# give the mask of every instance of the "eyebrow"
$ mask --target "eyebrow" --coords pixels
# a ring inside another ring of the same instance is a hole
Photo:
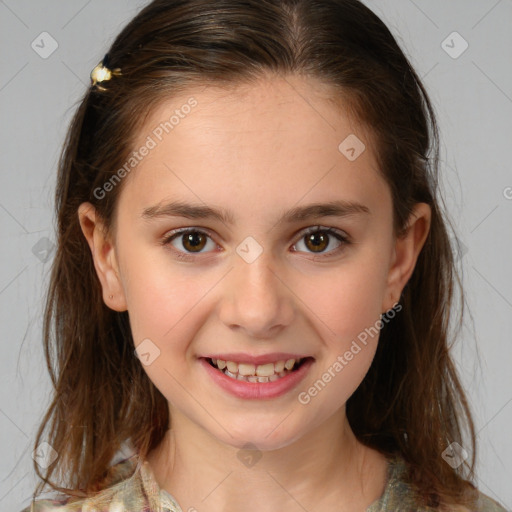
[[[156,205],[146,208],[142,212],[141,217],[148,220],[165,217],[182,217],[192,219],[211,219],[219,221],[225,224],[235,224],[235,217],[231,211],[222,209],[216,209],[206,206],[190,204],[180,201],[173,201],[164,204],[160,203]],[[291,223],[298,222],[320,217],[346,217],[361,214],[371,214],[370,209],[366,206],[359,203],[341,200],[337,200],[326,203],[316,203],[305,206],[297,207],[293,208],[282,215],[276,224]]]

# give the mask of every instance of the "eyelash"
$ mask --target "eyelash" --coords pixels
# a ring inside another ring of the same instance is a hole
[[[301,232],[297,242],[292,245],[295,245],[308,235],[319,232],[330,235],[334,237],[341,242],[340,246],[325,253],[310,253],[319,258],[325,258],[330,257],[342,250],[345,245],[349,245],[351,243],[348,237],[341,232],[333,228],[318,226],[316,226]],[[175,238],[191,233],[199,233],[206,236],[214,241],[210,234],[203,230],[192,227],[174,230],[167,234],[161,241],[161,245],[166,246],[170,245]],[[204,253],[198,253],[184,252],[173,248],[177,258],[188,261],[192,261],[196,258],[194,257]]]

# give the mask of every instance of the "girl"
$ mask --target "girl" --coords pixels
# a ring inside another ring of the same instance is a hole
[[[423,86],[386,26],[358,0],[156,0],[142,10],[117,37],[105,58],[91,73],[91,84],[72,122],[60,163],[56,197],[59,240],[47,303],[43,342],[56,393],[37,434],[35,470],[42,480],[27,511],[314,511],[505,510],[474,487],[475,433],[469,408],[449,353],[451,308],[458,279],[445,218],[437,198],[438,137],[434,111]],[[61,494],[52,500],[35,500],[45,482]]]

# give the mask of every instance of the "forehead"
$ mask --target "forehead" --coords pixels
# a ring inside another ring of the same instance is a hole
[[[152,147],[129,176],[127,186],[130,202],[146,206],[158,196],[184,196],[198,200],[236,203],[237,198],[241,205],[274,203],[286,198],[297,201],[307,194],[312,201],[318,194],[323,199],[338,199],[340,193],[358,195],[367,187],[382,190],[383,180],[377,172],[372,142],[368,133],[340,104],[333,101],[334,90],[317,79],[292,76],[266,77],[254,83],[224,86],[212,85],[194,87],[160,104],[152,113],[138,134],[134,148],[141,147],[150,140]],[[346,149],[362,153],[355,159],[348,159]]]
[[[223,133],[229,134],[231,144],[222,148],[227,150],[238,142],[250,139],[264,141],[275,137],[276,131],[282,137],[287,134],[299,144],[303,141],[298,137],[305,136],[310,142],[308,149],[315,145],[337,149],[341,136],[356,132],[364,139],[368,139],[370,135],[354,116],[348,114],[348,103],[341,100],[339,95],[333,87],[316,78],[293,75],[266,75],[252,82],[202,85],[196,85],[162,102],[154,108],[139,133],[138,142],[142,143],[147,134],[152,134],[158,144],[166,145],[165,139],[172,139],[176,142],[180,134],[199,146],[210,142],[209,135],[213,133],[217,138]]]

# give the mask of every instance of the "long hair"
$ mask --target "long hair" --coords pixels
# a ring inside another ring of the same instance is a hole
[[[82,202],[91,201],[109,230],[113,228],[115,209],[123,181],[106,194],[97,194],[105,182],[113,178],[129,157],[138,130],[157,105],[195,85],[252,83],[265,74],[292,74],[315,77],[332,87],[334,101],[340,100],[375,137],[378,166],[392,193],[394,232],[403,233],[415,202],[429,203],[432,213],[430,231],[411,278],[402,292],[400,315],[382,328],[375,358],[363,382],[347,402],[347,418],[358,440],[386,455],[399,454],[407,463],[409,480],[425,503],[435,507],[444,503],[468,503],[474,494],[475,432],[469,407],[448,349],[462,324],[463,299],[457,323],[452,320],[457,289],[462,296],[461,280],[450,242],[449,222],[438,187],[439,137],[434,110],[422,83],[385,24],[359,0],[158,0],[145,7],[120,33],[108,51],[109,69],[121,68],[122,74],[87,90],[72,120],[59,162],[55,201],[57,222],[57,245],[45,309],[43,340],[46,360],[54,388],[52,400],[39,428],[34,447],[45,439],[59,455],[43,476],[36,461],[33,465],[42,483],[69,495],[85,497],[103,487],[112,457],[128,440],[143,457],[158,446],[170,424],[167,402],[143,370],[134,350],[127,313],[113,311],[104,304],[91,253],[79,224],[77,209]],[[465,447],[472,455],[455,470],[441,456],[453,441]],[[65,485],[57,485],[56,474]]]

